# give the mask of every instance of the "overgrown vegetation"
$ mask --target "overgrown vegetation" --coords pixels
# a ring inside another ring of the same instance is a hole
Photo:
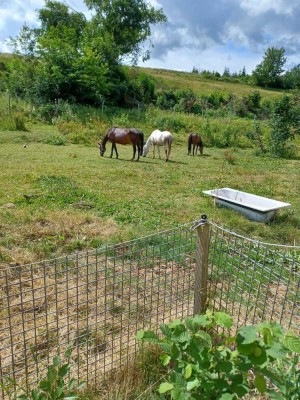
[[[62,357],[58,355],[53,358],[52,363],[48,367],[45,376],[43,376],[39,373],[37,378],[37,382],[30,387],[24,388],[20,387],[17,382],[11,382],[7,385],[2,385],[2,388],[11,400],[75,400],[79,398],[79,391],[84,387],[85,383],[83,382],[76,382],[75,378],[70,378],[72,348],[70,346]],[[39,362],[33,351],[32,355],[39,371]],[[11,385],[16,387],[16,389],[10,389]],[[17,393],[24,392],[21,394]]]
[[[189,318],[184,321],[176,320],[169,324],[161,324],[160,329],[163,335],[162,339],[152,331],[140,331],[137,335],[137,339],[157,345],[164,351],[160,358],[162,363],[167,369],[167,377],[164,382],[160,384],[158,391],[163,397],[176,400],[195,399],[212,399],[227,400],[241,398],[256,391],[260,394],[272,399],[293,400],[299,399],[300,381],[299,369],[300,353],[300,338],[291,333],[285,332],[279,324],[263,322],[253,326],[244,326],[239,328],[235,336],[229,335],[234,321],[229,315],[222,312],[213,312],[208,311],[204,314]]]

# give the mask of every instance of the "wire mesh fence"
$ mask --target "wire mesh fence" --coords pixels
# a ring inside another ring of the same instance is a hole
[[[296,333],[300,334],[300,247],[275,245],[263,243],[246,238],[236,234],[214,224],[211,224],[208,277],[208,285],[207,289],[208,295],[207,303],[211,309],[226,311],[234,317],[236,326],[259,323],[263,320],[280,323],[284,328],[292,330]]]
[[[69,346],[73,346],[73,358],[72,377],[84,380],[92,387],[100,383],[109,371],[127,363],[137,351],[136,332],[140,329],[157,330],[160,323],[190,316],[199,311],[198,301],[213,310],[225,311],[233,315],[237,326],[268,320],[276,321],[296,332],[300,332],[299,294],[300,278],[300,248],[282,248],[278,246],[270,246],[241,237],[209,222],[209,229],[204,228],[190,229],[196,224],[192,223],[177,228],[121,244],[103,247],[95,250],[26,266],[15,266],[0,270],[0,338],[1,342],[0,363],[0,395],[4,399],[8,398],[3,387],[15,393],[19,386],[29,387],[45,370],[55,355],[63,352]]]
[[[88,382],[89,386],[95,385],[111,370],[121,364],[125,364],[136,351],[135,332],[145,327],[154,329],[163,321],[167,322],[176,318],[184,318],[193,314],[193,286],[195,242],[194,235],[190,230],[190,224],[176,229],[122,244],[104,247],[96,250],[30,265],[13,267],[0,271],[0,293],[1,310],[0,333],[1,346],[0,361],[0,382],[4,385],[12,384],[11,391],[16,391],[17,387],[27,387],[40,376],[45,375],[45,369],[57,352],[62,354],[70,344],[73,348],[73,359],[72,376]],[[4,389],[1,396],[5,398]]]

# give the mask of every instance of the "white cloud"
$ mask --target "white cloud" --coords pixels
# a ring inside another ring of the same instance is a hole
[[[296,6],[296,1],[278,0],[241,0],[241,8],[246,9],[250,16],[257,16],[267,12],[272,11],[277,14],[286,15],[292,15],[294,10]]]

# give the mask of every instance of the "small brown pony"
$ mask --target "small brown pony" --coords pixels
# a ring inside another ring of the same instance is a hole
[[[109,140],[112,144],[110,158],[112,158],[113,154],[113,150],[115,150],[117,160],[118,158],[118,154],[116,144],[120,144],[124,145],[131,144],[133,148],[133,156],[131,161],[135,160],[136,150],[138,150],[137,162],[142,154],[144,143],[144,133],[134,128],[121,129],[117,127],[113,127],[108,130],[101,143],[98,143],[101,157],[103,156],[106,150],[106,144]]]
[[[197,150],[199,147],[200,154],[203,154],[203,143],[200,135],[195,133],[190,133],[188,137],[188,155],[192,154],[191,153],[192,147],[193,145],[193,157],[195,153],[196,156],[197,154]],[[196,148],[196,152],[195,150]]]

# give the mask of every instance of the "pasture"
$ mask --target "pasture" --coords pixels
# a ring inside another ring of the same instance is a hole
[[[100,157],[96,142],[91,146],[80,144],[53,145],[45,142],[48,136],[58,134],[57,126],[51,125],[31,125],[26,132],[0,131],[0,265],[18,265],[86,249],[95,248],[105,244],[125,241],[193,221],[205,213],[215,222],[241,234],[267,242],[300,245],[300,209],[299,195],[300,189],[300,161],[299,156],[289,160],[285,159],[256,156],[253,149],[206,147],[206,132],[201,132],[204,145],[203,155],[187,156],[187,132],[175,135],[169,162],[159,158],[152,159],[152,151],[138,162],[130,162],[133,147],[118,145],[119,159],[109,158],[110,144],[104,157]],[[275,221],[268,225],[250,221],[236,212],[215,207],[210,197],[204,195],[202,191],[220,187],[229,187],[291,203],[291,207],[280,211]],[[148,128],[134,126],[144,132],[146,141],[152,131]],[[105,135],[98,133],[98,142]]]

